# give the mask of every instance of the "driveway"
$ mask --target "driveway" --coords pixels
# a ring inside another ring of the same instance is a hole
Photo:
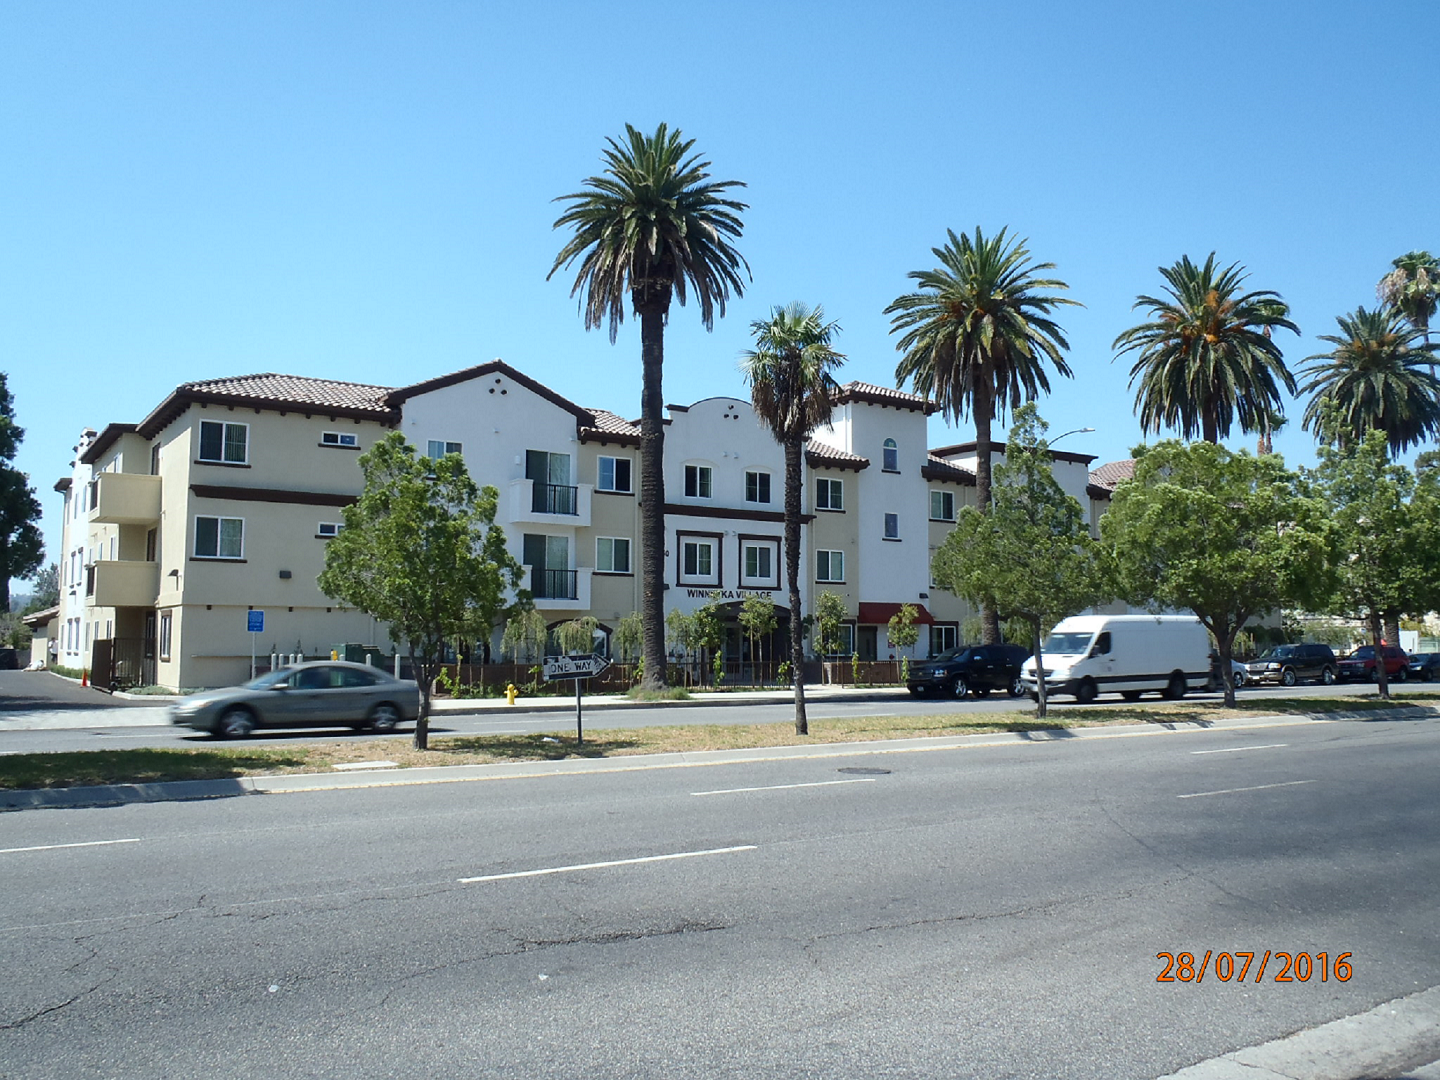
[[[60,712],[113,709],[119,707],[153,707],[154,703],[127,701],[91,687],[85,687],[48,672],[29,672],[21,670],[0,670],[0,720],[8,713],[27,712]]]

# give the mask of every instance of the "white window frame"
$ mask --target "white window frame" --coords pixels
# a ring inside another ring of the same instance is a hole
[[[597,477],[596,490],[610,492],[633,494],[634,463],[632,458],[606,455],[600,455],[597,462]],[[618,486],[618,465],[622,462],[626,465],[627,481],[627,486],[623,487]],[[609,487],[604,482],[605,462],[611,463],[611,475]]]
[[[683,489],[687,498],[713,499],[713,466],[698,464],[685,464],[684,469],[684,485]]]
[[[633,574],[633,566],[631,558],[632,541],[628,537],[597,537],[595,569],[596,573],[617,574]],[[623,545],[624,557],[624,567],[617,567],[615,557],[617,545]],[[608,558],[604,553],[608,544]]]
[[[929,656],[937,656],[949,649],[957,647],[959,642],[958,626],[951,624],[937,624],[930,626]],[[937,637],[950,639],[948,646],[942,641],[937,644]]]
[[[463,443],[440,439],[427,439],[426,456],[432,460],[436,460],[451,453],[461,454],[463,457]],[[442,448],[440,453],[435,452],[436,447]]]
[[[158,626],[157,657],[162,662],[167,662],[171,660],[173,634],[173,612],[167,609],[161,611]]]
[[[201,419],[197,431],[196,460],[207,463],[238,465],[249,465],[249,424],[230,421],[207,420]],[[219,457],[204,457],[204,430],[207,424],[221,427],[221,445]],[[245,452],[243,458],[236,460],[226,456],[230,441],[228,435],[231,428],[241,429],[244,433],[244,444]]]
[[[229,561],[242,560],[244,556],[245,519],[236,517],[224,517],[217,515],[196,515],[192,552],[193,558],[206,560]],[[199,523],[203,520],[216,521],[216,550],[214,554],[203,553],[199,551],[200,529]],[[223,522],[238,522],[240,527],[238,554],[223,554],[221,550],[223,545]]]
[[[326,431],[321,434],[321,445],[345,448],[359,448],[359,437],[358,433],[331,431]]]
[[[882,471],[892,473],[899,472],[898,457],[898,443],[892,438],[886,438],[882,445]]]
[[[714,538],[704,537],[681,540],[680,574],[683,582],[698,584],[718,584],[718,544]],[[702,548],[708,553],[709,570],[701,571],[699,553]],[[695,553],[695,570],[688,569],[689,556],[692,548]]]
[[[843,481],[837,478],[819,477],[817,481],[816,496],[816,508],[842,512],[844,508],[843,489]],[[824,497],[820,496],[822,491],[826,493]]]
[[[954,492],[938,489],[930,489],[930,521],[937,521],[952,522],[956,520],[956,513]],[[946,501],[949,505],[949,514],[944,513]],[[937,499],[940,505],[940,513],[937,513]]]
[[[340,522],[321,522],[317,524],[316,536],[322,538],[331,539],[338,535],[340,531],[344,528],[344,524]]]
[[[741,586],[779,588],[779,542],[771,539],[742,539],[740,546],[740,576]],[[749,557],[752,551],[757,554],[756,565],[757,573],[750,574]],[[762,553],[770,564],[770,573],[759,573]]]
[[[745,470],[745,502],[760,505],[767,505],[771,503],[772,485],[771,478],[772,474],[766,469]],[[756,497],[751,499],[751,487],[753,477]]]
[[[899,540],[899,517],[898,513],[887,512],[883,516],[883,539],[892,541]]]
[[[819,549],[816,553],[816,581],[820,583],[845,583],[844,551],[833,549]],[[840,573],[835,574],[837,559]]]

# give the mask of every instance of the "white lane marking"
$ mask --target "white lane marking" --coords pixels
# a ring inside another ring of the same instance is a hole
[[[1237,788],[1180,795],[1176,797],[1184,799],[1214,795],[1254,791],[1308,784],[1318,782],[1314,780],[1300,780],[1280,783]]]
[[[1191,751],[1192,754],[1209,754],[1220,753],[1239,752],[1272,748],[1279,748],[1288,746],[1288,744],[1268,744],[1256,746],[1247,746],[1207,750]]]
[[[670,854],[556,867],[457,879],[461,883],[471,883],[542,876],[570,872],[673,860],[746,851],[758,849],[756,844],[722,848],[674,853]]]
[[[0,854],[4,854],[50,850],[134,843],[141,842],[140,838],[129,838],[112,840],[58,844],[4,849],[0,849]]]
[[[856,778],[858,779],[835,780],[823,782],[814,782],[754,787],[748,787],[729,789],[721,789],[691,793],[692,796],[703,796],[724,794],[741,793],[838,785],[843,784],[866,783],[876,782],[874,778]]]

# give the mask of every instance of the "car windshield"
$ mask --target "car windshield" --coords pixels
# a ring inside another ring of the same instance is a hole
[[[968,647],[960,647],[947,650],[937,655],[927,658],[931,661],[943,662],[952,660],[966,651]]]
[[[1259,659],[1263,660],[1272,659],[1284,659],[1293,657],[1296,653],[1295,646],[1280,646],[1269,649],[1260,655]]]
[[[288,678],[292,672],[288,669],[280,669],[275,671],[265,673],[243,684],[243,688],[256,690],[267,689]]]
[[[1373,646],[1362,646],[1354,651],[1349,658],[1358,660],[1373,659],[1374,655],[1374,651]]]
[[[1072,655],[1086,652],[1094,636],[1093,632],[1052,632],[1045,641],[1042,648],[1044,653],[1049,654]]]

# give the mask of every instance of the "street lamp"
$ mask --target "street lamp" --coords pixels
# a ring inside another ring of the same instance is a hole
[[[1061,439],[1069,435],[1079,433],[1092,433],[1096,430],[1092,427],[1081,427],[1083,428],[1072,429],[1063,433],[1055,438],[1048,441],[1048,445],[1052,446]]]

